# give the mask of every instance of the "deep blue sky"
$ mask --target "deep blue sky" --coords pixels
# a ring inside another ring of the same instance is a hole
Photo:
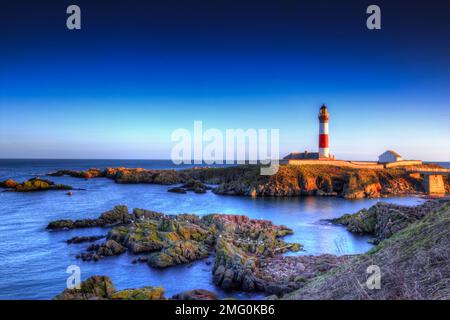
[[[450,6],[447,1],[350,1],[250,0],[78,1],[17,1],[0,1],[0,158],[169,158],[171,147],[170,134],[177,128],[192,129],[194,120],[202,120],[205,128],[280,128],[280,148],[282,154],[295,150],[317,150],[317,110],[323,102],[330,108],[330,152],[341,158],[371,160],[386,149],[394,149],[407,158],[450,161]],[[366,9],[369,4],[378,4],[382,11],[382,31],[369,31],[366,27]],[[66,6],[78,4],[82,11],[82,31],[66,30]]]

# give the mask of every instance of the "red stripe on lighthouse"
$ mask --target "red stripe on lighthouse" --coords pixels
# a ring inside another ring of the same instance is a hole
[[[319,137],[319,148],[328,148],[328,134],[320,134]]]

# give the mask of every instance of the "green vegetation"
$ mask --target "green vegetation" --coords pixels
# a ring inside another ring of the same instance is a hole
[[[450,269],[448,268],[450,260],[450,248],[448,244],[450,240],[450,206],[449,201],[428,212],[422,219],[412,223],[383,241],[367,253],[348,259],[346,263],[328,272],[309,281],[300,289],[283,296],[283,299],[450,299],[450,290],[448,284],[450,277]],[[367,288],[366,281],[368,277],[367,268],[372,265],[380,266],[381,274],[381,289],[371,289]]]

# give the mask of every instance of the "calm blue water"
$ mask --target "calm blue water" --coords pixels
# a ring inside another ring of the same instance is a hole
[[[167,186],[149,185],[124,185],[102,178],[87,180],[68,177],[51,177],[56,182],[86,189],[85,191],[75,191],[71,198],[62,191],[27,193],[0,193],[0,299],[50,299],[65,288],[67,275],[66,268],[70,265],[80,265],[83,280],[92,275],[109,275],[118,289],[140,287],[148,285],[163,286],[169,296],[185,290],[200,288],[215,291],[222,297],[233,296],[244,298],[258,298],[262,296],[220,292],[211,282],[211,267],[200,261],[190,265],[160,270],[153,269],[144,264],[132,264],[133,255],[129,254],[108,258],[96,263],[77,260],[75,256],[90,244],[68,245],[64,241],[76,235],[95,235],[108,233],[106,229],[86,229],[63,232],[50,232],[44,229],[50,220],[65,218],[73,219],[94,217],[118,204],[124,204],[131,208],[144,208],[171,214],[184,213],[208,214],[213,213],[243,214],[251,217],[268,219],[277,224],[284,224],[293,229],[296,234],[286,237],[287,241],[303,243],[306,251],[299,254],[317,254],[326,253],[343,254],[364,252],[370,248],[366,238],[350,234],[342,227],[323,224],[318,220],[336,217],[373,205],[378,200],[370,199],[352,201],[336,198],[321,198],[309,197],[301,198],[253,199],[249,197],[219,196],[209,192],[205,194],[177,194],[167,192]],[[87,169],[91,167],[105,168],[118,166],[152,168],[178,168],[168,161],[89,160],[0,160],[0,180],[12,178],[20,181],[60,169]],[[402,204],[417,204],[424,201],[418,198],[395,198],[382,200]]]

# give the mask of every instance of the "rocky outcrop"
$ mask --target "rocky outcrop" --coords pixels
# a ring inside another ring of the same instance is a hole
[[[149,286],[137,289],[129,289],[117,291],[116,290],[110,278],[106,276],[92,276],[80,284],[80,289],[67,289],[53,299],[56,300],[164,300],[164,288]]]
[[[147,183],[169,185],[171,184],[184,183],[187,179],[185,175],[175,170],[150,170],[139,168],[123,168],[108,168],[103,170],[92,168],[85,171],[67,170],[61,170],[47,174],[50,176],[62,176],[66,175],[78,178],[86,178],[86,179],[102,177],[111,179],[118,183]]]
[[[391,195],[420,194],[424,192],[421,178],[412,176],[403,169],[386,169],[382,170],[370,169],[359,169],[322,165],[297,166],[293,165],[282,165],[276,174],[271,176],[261,176],[256,172],[249,169],[241,176],[233,180],[224,181],[213,191],[218,194],[231,195],[266,196],[302,196],[306,195],[319,196],[338,196],[350,199],[363,198],[373,198]]]
[[[0,183],[0,187],[7,188],[9,192],[32,192],[36,191],[59,190],[70,190],[74,189],[70,186],[61,184],[55,184],[54,182],[36,177],[23,182],[24,183],[19,183],[11,179],[5,181]]]
[[[348,231],[360,234],[366,234],[374,236],[373,242],[376,243],[390,237],[395,233],[403,229],[412,223],[424,218],[427,213],[431,212],[442,205],[442,201],[438,200],[432,200],[418,206],[404,206],[380,202],[376,204],[368,209],[363,209],[354,214],[347,214],[339,218],[329,220],[330,222],[346,226]]]
[[[303,196],[307,195],[318,196],[338,196],[351,199],[362,198],[373,198],[391,195],[420,194],[424,193],[423,180],[420,176],[412,175],[403,168],[375,169],[343,167],[317,164],[319,165],[280,165],[278,172],[270,176],[262,176],[258,165],[247,165],[224,167],[203,167],[180,170],[148,170],[140,168],[108,168],[103,171],[96,169],[90,169],[86,171],[78,171],[62,170],[51,174],[56,176],[68,174],[74,177],[105,177],[113,180],[118,183],[144,183],[170,185],[179,184],[185,184],[180,187],[169,189],[169,191],[183,193],[182,190],[191,190],[198,193],[204,193],[209,188],[204,184],[217,184],[214,193],[228,195],[265,196]],[[448,179],[444,179],[445,190],[450,190],[450,185]],[[422,165],[423,168],[436,168],[436,165]]]
[[[183,176],[179,172],[175,170],[148,170],[139,168],[135,169],[121,168],[107,168],[104,172],[105,177],[112,179],[118,183],[147,183],[168,185],[173,184],[182,183],[185,181]]]
[[[71,238],[66,241],[69,244],[76,244],[88,242],[94,242],[101,239],[105,237],[106,236],[76,236],[72,238]]]
[[[171,188],[167,190],[169,192],[182,194],[186,194],[187,192],[186,190],[180,187],[173,187],[175,188]]]
[[[8,179],[2,182],[0,182],[0,187],[4,188],[8,188],[15,189],[19,184],[19,183],[11,179]]]
[[[91,178],[104,177],[104,171],[101,170],[96,168],[92,168],[85,171],[67,170],[60,170],[56,172],[50,173],[47,175],[51,176],[56,176],[56,177],[68,175],[69,176],[80,178],[90,179]]]
[[[270,221],[250,219],[244,216],[222,215],[211,217],[215,222],[216,228],[220,231],[216,245],[216,253],[213,271],[213,282],[223,289],[228,290],[237,289],[250,292],[253,291],[266,291],[268,284],[261,276],[260,267],[260,260],[266,258],[271,258],[282,252],[301,250],[301,246],[297,244],[287,244],[279,238],[291,233],[293,231],[283,226],[274,226]]]
[[[191,179],[180,187],[176,187],[168,189],[168,193],[169,192],[184,194],[188,192],[188,191],[192,191],[196,193],[202,194],[207,192],[207,190],[211,190],[212,188],[206,185],[200,181]]]
[[[450,240],[450,203],[446,200],[438,209],[430,209],[422,218],[411,223],[388,238],[383,240],[366,254],[350,257],[341,265],[319,276],[307,280],[301,288],[291,293],[284,295],[283,299],[301,300],[306,299],[324,299],[331,300],[342,299],[346,300],[351,299],[410,300],[450,300],[450,291],[448,285],[448,279],[450,279],[450,248],[448,244]],[[378,269],[381,274],[380,286],[376,289],[372,289],[377,283],[369,278]]]
[[[110,299],[114,292],[115,292],[115,288],[110,278],[106,276],[92,276],[80,284],[80,289],[66,289],[60,294],[53,298],[56,300],[101,300]]]
[[[104,257],[120,255],[126,251],[125,247],[113,240],[109,240],[102,244],[93,244],[87,248],[88,253],[83,253],[76,256],[84,261],[97,261],[104,258]]]
[[[212,189],[203,183],[202,182],[197,180],[191,179],[181,186],[181,187],[187,191],[192,191],[196,193],[206,193],[206,191]]]
[[[270,259],[288,251],[299,251],[302,245],[285,243],[281,238],[286,235],[291,234],[292,230],[284,226],[277,226],[266,220],[251,219],[245,216],[213,214],[200,217],[192,214],[166,215],[157,212],[140,209],[134,209],[132,213],[128,213],[128,209],[124,206],[117,206],[112,210],[101,214],[99,218],[79,220],[60,220],[49,223],[48,229],[72,229],[78,227],[89,227],[108,226],[112,227],[107,236],[107,242],[100,244],[94,244],[89,247],[87,252],[77,256],[85,261],[97,261],[105,257],[121,254],[127,249],[136,254],[148,254],[138,258],[133,262],[146,262],[149,266],[157,268],[164,268],[180,264],[186,264],[209,256],[215,252],[215,259],[213,269],[213,281],[220,287],[227,290],[238,289],[246,291],[265,291],[267,287],[265,280],[260,277],[260,259]]]
[[[105,227],[117,225],[122,224],[126,224],[130,223],[133,219],[141,217],[138,215],[128,213],[128,207],[121,205],[117,205],[112,210],[102,213],[99,218],[95,219],[87,219],[73,220],[67,219],[57,220],[53,221],[48,224],[47,229],[51,229],[56,230],[60,229],[64,230],[80,228],[97,227]]]

